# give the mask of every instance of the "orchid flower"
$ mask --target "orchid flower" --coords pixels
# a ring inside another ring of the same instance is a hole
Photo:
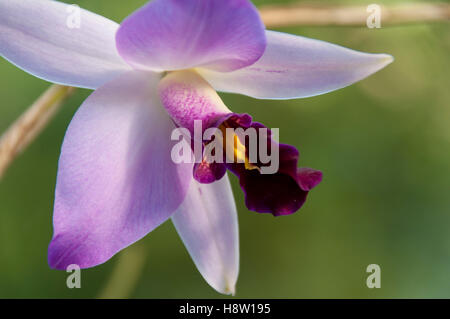
[[[299,154],[296,147],[280,144],[280,165],[277,174],[265,175],[244,163],[175,163],[171,158],[171,133],[177,126],[192,130],[194,121],[201,121],[204,128],[265,127],[249,115],[233,113],[222,101],[216,91],[241,94],[260,99],[288,99],[315,96],[348,86],[380,70],[393,60],[390,55],[362,53],[325,42],[288,34],[266,30],[255,7],[247,0],[153,0],[124,20],[121,25],[82,9],[79,29],[67,26],[69,5],[51,0],[0,0],[0,52],[3,57],[20,68],[39,78],[56,83],[95,90],[77,111],[66,133],[59,162],[54,207],[54,234],[49,247],[48,263],[52,268],[63,269],[73,263],[85,269],[104,263],[121,250],[140,239],[167,220],[171,219],[198,269],[208,283],[220,293],[234,294],[239,269],[238,224],[235,204],[226,169],[236,175],[245,194],[246,205],[250,210],[277,216],[294,213],[303,205],[309,191],[321,181],[322,173],[309,168],[297,168]]]

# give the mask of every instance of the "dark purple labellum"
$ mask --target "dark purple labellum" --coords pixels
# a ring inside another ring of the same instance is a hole
[[[204,160],[194,166],[194,178],[201,183],[211,183],[223,177],[227,169],[237,176],[241,187],[245,194],[245,203],[249,210],[261,213],[270,213],[276,216],[292,214],[301,208],[305,202],[309,191],[322,181],[322,172],[313,169],[297,167],[299,155],[298,150],[293,146],[275,143],[272,139],[272,134],[270,130],[263,131],[258,129],[266,127],[258,122],[253,122],[251,116],[247,114],[238,114],[232,113],[220,119],[215,126],[220,129],[227,128],[255,128],[258,135],[258,141],[267,139],[267,146],[270,153],[272,145],[277,145],[279,150],[279,168],[274,174],[262,174],[259,168],[266,166],[259,158],[256,163],[252,163],[251,168],[244,163],[226,163],[225,155],[222,163],[211,162]],[[245,141],[241,141],[245,147],[245,151],[248,158],[249,142],[248,136]]]

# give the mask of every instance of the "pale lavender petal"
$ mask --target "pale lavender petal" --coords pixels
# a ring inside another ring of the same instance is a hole
[[[118,55],[115,43],[115,34],[119,25],[103,17],[82,9],[78,21],[76,8],[60,2],[47,0],[0,0],[0,55],[27,72],[45,80],[66,85],[95,89],[120,74],[131,68]]]
[[[279,32],[267,31],[267,48],[263,56],[255,64],[243,69],[227,73],[222,73],[199,68],[198,72],[216,89],[220,91],[243,94],[256,98],[271,99],[283,99],[309,97],[322,94],[348,86],[380,70],[393,61],[392,56],[384,54],[369,54],[348,49],[334,44]]]
[[[176,70],[202,66],[221,71],[229,71],[238,69],[252,64],[260,58],[264,51],[266,44],[264,26],[256,9],[249,0],[154,0],[123,21],[117,35],[117,47],[121,56],[132,66],[139,69],[162,70]]]
[[[171,218],[178,232],[198,269],[208,283],[219,292],[225,294],[234,294],[239,270],[239,246],[237,213],[229,180],[227,176],[211,184],[200,184],[196,181],[192,182],[185,200],[177,211]]]
[[[63,269],[71,264],[77,264],[84,269],[103,263],[116,253],[144,236],[170,217],[183,201],[192,177],[192,164],[174,164],[170,155],[172,146],[170,142],[170,138],[174,125],[160,104],[155,88],[159,77],[154,74],[133,71],[123,75],[95,91],[78,110],[68,129],[63,145],[59,163],[54,212],[54,235],[49,247],[49,263],[52,268]]]

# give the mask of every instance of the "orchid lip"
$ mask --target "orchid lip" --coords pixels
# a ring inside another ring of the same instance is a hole
[[[194,179],[201,183],[209,184],[221,179],[228,170],[238,177],[241,187],[245,194],[246,204],[249,209],[261,213],[270,213],[276,216],[292,214],[302,207],[310,190],[317,186],[322,181],[322,172],[308,168],[297,168],[299,153],[295,147],[283,144],[279,144],[273,140],[273,130],[268,130],[264,125],[252,121],[251,115],[245,114],[230,113],[218,120],[213,127],[216,134],[213,140],[204,140],[201,147],[202,152],[194,167],[193,173]],[[266,143],[271,161],[261,161],[261,155],[259,151],[255,161],[250,161],[250,152],[253,134],[243,138],[234,133],[230,135],[221,133],[225,130],[255,130],[257,139],[257,149]],[[190,145],[195,153],[199,143],[197,140],[192,139]],[[276,169],[269,174],[264,170],[273,164],[276,161]],[[216,144],[213,148],[216,153],[205,155],[212,144]],[[219,155],[216,151],[223,148]]]

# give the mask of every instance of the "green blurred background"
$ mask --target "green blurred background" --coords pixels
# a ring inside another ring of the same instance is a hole
[[[287,101],[264,101],[236,95],[222,94],[225,103],[236,112],[247,112],[268,126],[280,128],[280,141],[297,146],[301,152],[301,165],[321,169],[324,173],[324,182],[310,194],[309,200],[298,214],[277,218],[246,210],[236,178],[232,177],[240,221],[241,265],[236,298],[450,298],[450,89],[450,24],[409,25],[375,29],[360,27],[298,27],[279,30],[328,41],[362,51],[391,53],[396,58],[395,62],[377,74],[353,86],[318,97]],[[50,270],[47,264],[47,247],[52,235],[52,207],[59,152],[65,131],[74,112],[91,91],[79,90],[67,102],[45,131],[13,164],[0,183],[0,297],[5,298],[91,298],[100,296],[144,298],[223,298],[208,286],[196,269],[171,223],[166,223],[142,240],[99,267],[82,271],[82,288],[70,290],[66,286],[67,273]],[[0,132],[4,131],[50,84],[25,73],[4,60],[0,60]],[[119,22],[146,0],[69,1]],[[366,285],[366,266],[373,263],[381,265],[381,289],[368,289]],[[327,1],[333,4],[410,3],[414,1]],[[272,0],[258,0],[255,5],[288,2]]]

